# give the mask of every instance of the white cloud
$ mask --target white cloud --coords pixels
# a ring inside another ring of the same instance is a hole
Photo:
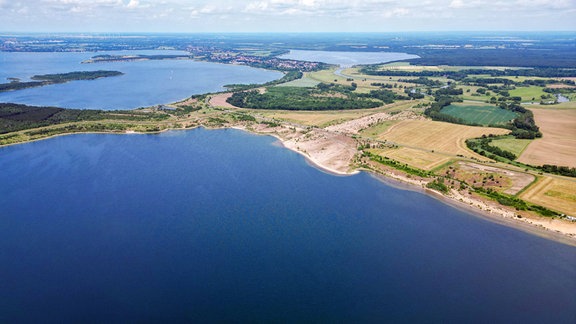
[[[390,10],[385,11],[382,15],[385,18],[390,18],[406,16],[410,14],[411,12],[412,11],[406,8],[405,8],[397,7],[399,8],[394,8]]]
[[[12,29],[16,26],[36,26],[40,29],[49,28],[45,22],[59,21],[71,30],[80,30],[88,26],[100,26],[104,30],[115,29],[119,31],[129,26],[130,30],[150,30],[156,28],[160,31],[169,30],[179,31],[194,30],[265,31],[320,30],[324,31],[355,30],[377,31],[403,28],[427,30],[466,27],[482,30],[493,29],[497,26],[517,26],[524,29],[536,28],[574,30],[576,26],[570,15],[576,11],[576,0],[357,0],[136,0],[0,0],[0,16],[2,27]],[[538,15],[538,25],[533,24],[534,16]],[[231,18],[221,21],[222,16]]]
[[[130,2],[125,6],[128,8],[132,9],[137,8],[140,4],[138,0],[130,0]]]
[[[464,4],[462,0],[453,0],[449,5],[450,8],[463,8],[464,6]]]

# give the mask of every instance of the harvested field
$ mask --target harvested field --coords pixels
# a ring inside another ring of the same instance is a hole
[[[485,134],[503,135],[509,133],[509,130],[497,128],[476,127],[439,122],[427,120],[409,120],[402,121],[390,127],[383,133],[378,136],[376,139],[390,141],[405,146],[436,151],[437,153],[453,155],[475,156],[479,159],[485,160],[487,159],[471,151],[466,147],[465,140],[469,138],[473,138],[480,137]]]
[[[333,124],[337,124],[365,116],[366,115],[374,113],[372,112],[359,110],[355,111],[348,110],[339,112],[335,111],[322,112],[306,111],[284,111],[262,112],[262,114],[268,117],[287,121],[309,126],[315,126],[324,127]]]
[[[421,150],[405,147],[401,147],[396,149],[390,149],[378,150],[376,153],[380,155],[409,165],[410,166],[425,170],[431,170],[441,165],[450,161],[452,157],[437,153],[435,153],[425,150]]]
[[[532,109],[536,122],[543,134],[543,138],[534,140],[527,148],[517,161],[525,163],[535,165],[549,164],[554,165],[576,167],[576,110],[542,109]]]
[[[219,94],[212,97],[209,102],[212,106],[216,107],[233,108],[237,108],[225,101],[232,96],[232,93],[222,93],[224,94]]]
[[[532,187],[521,195],[521,198],[533,203],[541,205],[567,214],[567,215],[576,216],[576,181],[572,179],[565,179],[546,176],[541,179]]]

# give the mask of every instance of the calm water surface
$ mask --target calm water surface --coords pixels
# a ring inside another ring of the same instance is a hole
[[[486,221],[443,204],[428,196],[387,186],[365,173],[344,178],[329,175],[309,166],[301,156],[273,144],[275,140],[234,130],[211,131],[201,129],[153,135],[73,135],[0,149],[0,322],[213,322],[217,321],[254,322],[426,322],[573,323],[576,318],[576,249]]]
[[[339,65],[342,67],[347,67],[360,64],[375,64],[415,58],[419,58],[419,56],[410,54],[393,52],[344,52],[322,51],[298,50],[291,50],[289,54],[283,55],[282,58],[325,63]]]
[[[129,62],[105,62],[89,64],[81,64],[81,62],[95,55],[111,54],[116,55],[139,54],[186,54],[186,52],[174,51],[111,51],[95,53],[18,53],[0,52],[0,83],[8,82],[7,78],[16,77],[28,82],[33,75],[53,73],[63,73],[76,71],[113,70],[125,73],[125,75],[89,81],[76,81],[60,84],[8,92],[0,92],[0,102],[10,102],[43,106],[55,106],[67,108],[87,108],[113,110],[118,109],[130,109],[178,101],[195,94],[222,91],[224,85],[238,83],[264,83],[282,77],[282,73],[249,67],[182,60],[145,61]]]

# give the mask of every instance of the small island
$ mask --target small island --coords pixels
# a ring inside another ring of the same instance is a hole
[[[13,91],[20,90],[28,88],[46,86],[48,85],[64,83],[72,81],[93,80],[101,78],[119,76],[125,74],[118,71],[111,71],[99,70],[97,71],[80,71],[65,73],[54,74],[36,75],[30,78],[35,81],[22,82],[14,78],[10,78],[11,82],[0,84],[0,92]]]

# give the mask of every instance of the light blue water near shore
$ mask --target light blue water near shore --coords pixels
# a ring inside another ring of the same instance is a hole
[[[116,55],[141,54],[154,55],[186,54],[186,52],[174,51],[110,51],[94,53],[20,53],[0,52],[0,83],[9,82],[7,78],[20,78],[24,81],[35,75],[53,73],[63,73],[77,71],[112,70],[126,73],[120,76],[88,81],[76,81],[60,84],[8,92],[0,92],[0,101],[42,106],[54,106],[68,108],[86,108],[112,110],[119,109],[132,109],[177,101],[195,94],[222,91],[224,85],[238,83],[263,83],[281,78],[283,74],[279,72],[234,65],[228,65],[187,60],[140,61],[132,62],[105,62],[89,64],[80,64],[95,55],[111,54]]]
[[[300,50],[291,50],[289,54],[282,55],[281,58],[325,63],[338,65],[342,67],[348,67],[360,64],[376,64],[409,59],[418,58],[420,56],[405,53],[389,52],[344,52],[322,51]]]
[[[275,139],[232,130],[195,130],[151,135],[71,135],[0,149],[0,322],[239,322],[383,322],[574,323],[576,312],[576,249],[493,223],[448,206],[428,196],[388,186],[365,173],[347,177],[332,176],[309,166],[301,156],[274,144]]]

